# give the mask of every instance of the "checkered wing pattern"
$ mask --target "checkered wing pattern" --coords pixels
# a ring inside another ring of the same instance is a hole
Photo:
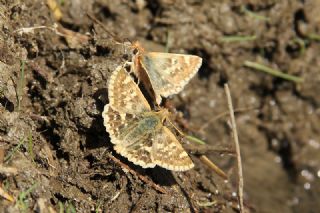
[[[108,88],[109,103],[114,109],[120,112],[126,113],[135,114],[145,111],[151,111],[150,107],[147,101],[137,85],[132,78],[126,71],[122,66],[118,66],[112,74],[109,81]]]
[[[161,96],[166,97],[175,94],[179,93],[196,73],[199,69],[202,63],[202,59],[200,57],[192,55],[176,54],[169,53],[149,52],[150,53],[141,54],[139,60],[142,66],[146,72],[148,76],[156,97],[156,102],[159,104],[161,101]]]
[[[155,135],[153,140],[152,153],[152,159],[156,164],[169,170],[178,171],[185,171],[190,169],[194,167],[194,165],[192,161],[180,143],[175,136],[167,127],[163,126]]]

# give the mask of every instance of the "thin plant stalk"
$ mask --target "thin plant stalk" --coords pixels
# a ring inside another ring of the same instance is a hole
[[[273,76],[281,78],[286,80],[296,82],[294,83],[299,83],[303,82],[303,78],[294,76],[289,74],[284,73],[278,70],[273,69],[264,65],[255,62],[249,61],[245,61],[244,64],[244,66],[252,68],[258,71],[260,71],[273,75]]]

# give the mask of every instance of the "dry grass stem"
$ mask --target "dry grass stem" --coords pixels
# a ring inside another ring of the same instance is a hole
[[[237,128],[235,120],[234,113],[231,96],[228,84],[225,84],[224,86],[227,98],[229,111],[230,112],[231,124],[235,146],[237,159],[238,177],[238,192],[239,200],[240,212],[243,212],[244,210],[243,197],[243,188],[244,184],[243,180],[242,165],[240,151],[239,139],[238,138]]]
[[[201,155],[200,158],[201,161],[208,166],[217,174],[224,179],[228,179],[226,174],[217,166],[206,156],[205,155]]]

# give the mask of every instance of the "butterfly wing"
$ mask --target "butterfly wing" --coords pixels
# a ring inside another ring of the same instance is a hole
[[[134,138],[129,137],[133,131],[137,128],[138,123],[141,118],[136,117],[135,115],[122,113],[115,110],[108,103],[104,109],[103,115],[105,128],[109,133],[112,143],[116,145],[114,148],[116,152],[125,157],[130,161],[137,165],[139,165],[145,168],[151,168],[156,165],[151,159],[151,154],[150,154],[152,146],[151,134],[145,134],[143,133]]]
[[[110,104],[106,104],[108,105],[105,105],[104,110],[102,114],[104,124],[113,144],[116,144],[123,143],[121,135],[123,135],[123,132],[128,128],[128,124],[135,123],[137,118],[132,114],[122,113],[115,110],[114,110]]]
[[[142,66],[146,72],[152,85],[156,97],[156,102],[159,104],[161,101],[161,96],[166,97],[175,94],[179,93],[189,81],[197,72],[202,64],[202,60],[200,57],[192,55],[177,54],[167,53],[149,52],[140,55],[140,61]]]
[[[117,144],[114,148],[118,153],[127,158],[127,159],[135,164],[140,166],[144,168],[152,168],[156,165],[151,158],[152,142],[151,138],[151,134],[148,134],[144,139],[133,145],[129,146],[124,146],[121,144]]]
[[[112,74],[109,81],[108,88],[109,103],[113,108],[120,112],[124,113],[135,114],[140,113],[146,111],[150,111],[151,109],[147,101],[137,85],[129,74],[125,70],[122,66],[118,66]]]
[[[175,136],[167,127],[163,126],[154,136],[153,144],[152,149],[152,153],[151,157],[154,163],[169,170],[178,171],[185,171],[190,169],[194,167],[194,165],[192,161],[180,143]]]

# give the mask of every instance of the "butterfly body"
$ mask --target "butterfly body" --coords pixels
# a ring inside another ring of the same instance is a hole
[[[161,119],[157,114],[153,113],[147,113],[149,112],[145,113],[140,114],[142,115],[137,115],[137,119],[129,124],[125,127],[124,127],[122,132],[120,136],[120,138],[124,140],[129,139],[132,141],[140,140],[145,137],[145,136],[150,134],[161,127],[162,123],[161,124]]]

